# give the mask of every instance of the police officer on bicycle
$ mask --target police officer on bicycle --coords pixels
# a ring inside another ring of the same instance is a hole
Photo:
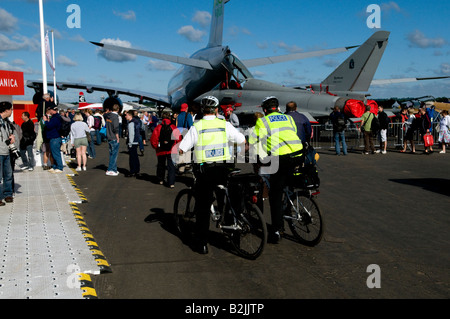
[[[271,242],[278,243],[284,230],[284,226],[282,207],[282,202],[283,190],[287,185],[289,177],[292,175],[296,166],[302,165],[304,157],[303,154],[303,144],[297,134],[297,127],[293,118],[290,116],[279,112],[279,102],[277,98],[273,96],[269,96],[264,99],[261,106],[265,114],[265,116],[257,120],[255,127],[249,138],[249,143],[255,153],[259,156],[266,156],[263,161],[266,165],[266,169],[264,174],[269,177],[269,201],[271,213],[272,229],[269,233],[269,239]]]
[[[207,245],[209,228],[210,214],[210,208],[214,198],[214,190],[216,185],[224,184],[232,166],[233,168],[233,161],[228,142],[240,144],[245,143],[245,136],[241,133],[228,122],[215,116],[219,103],[218,99],[213,96],[207,96],[201,99],[201,106],[203,118],[195,123],[189,130],[181,142],[179,148],[181,154],[189,151],[194,147],[194,163],[193,168],[196,179],[195,193],[196,229],[196,241],[193,248],[198,252],[204,254],[208,254],[208,249]]]

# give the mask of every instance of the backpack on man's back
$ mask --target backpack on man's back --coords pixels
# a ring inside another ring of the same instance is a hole
[[[172,134],[173,130],[170,124],[163,123],[162,125],[161,123],[161,129],[159,139],[159,146],[161,150],[166,151],[170,151],[172,148],[174,144],[174,140],[172,138]]]
[[[380,131],[381,127],[380,122],[378,118],[375,114],[371,113],[373,116],[373,118],[371,124],[370,131],[373,131],[371,132],[376,133]]]
[[[102,125],[102,119],[98,116],[92,116],[94,117],[94,121],[93,128],[96,130],[100,130]]]
[[[61,125],[59,129],[59,133],[61,137],[67,137],[70,133],[71,129],[71,125],[72,123],[61,118]]]

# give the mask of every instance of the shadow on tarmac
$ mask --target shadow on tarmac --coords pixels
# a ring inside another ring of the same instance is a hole
[[[391,179],[388,181],[419,187],[423,188],[425,190],[437,193],[443,195],[450,196],[450,179],[434,178],[420,178],[418,179]]]

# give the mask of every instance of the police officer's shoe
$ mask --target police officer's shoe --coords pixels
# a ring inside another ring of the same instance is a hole
[[[273,244],[277,244],[281,241],[283,234],[283,232],[281,231],[277,231],[270,234],[269,235],[268,242]]]

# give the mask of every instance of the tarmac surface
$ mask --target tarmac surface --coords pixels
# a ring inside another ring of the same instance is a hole
[[[145,299],[143,306],[162,311],[166,314],[185,315],[190,311],[198,315],[217,316],[250,315],[279,316],[280,311],[297,310],[303,300],[320,299],[438,299],[445,300],[450,297],[449,260],[450,154],[405,154],[390,149],[388,154],[362,155],[360,151],[352,151],[346,156],[335,156],[330,148],[319,149],[320,159],[321,194],[317,197],[325,222],[325,233],[320,245],[310,248],[285,238],[278,245],[268,244],[261,257],[252,262],[235,255],[222,235],[212,226],[210,230],[209,255],[201,255],[195,252],[180,239],[174,227],[173,204],[176,195],[190,180],[189,175],[178,177],[175,189],[160,185],[155,178],[156,158],[154,150],[147,146],[141,159],[141,177],[127,179],[128,158],[124,142],[121,146],[118,162],[120,176],[105,176],[108,159],[108,149],[106,142],[97,148],[97,159],[89,160],[87,172],[75,172],[73,162],[64,168],[64,174],[52,174],[39,167],[32,172],[15,170],[15,201],[0,208],[0,242],[1,246],[0,285],[0,299]],[[318,308],[309,304],[301,310],[315,312]],[[251,170],[250,164],[238,164],[244,170]],[[270,214],[265,213],[266,220],[270,225]]]
[[[357,299],[449,299],[450,292],[450,154],[439,154],[435,151],[432,155],[402,153],[391,149],[387,154],[362,155],[360,149],[345,156],[336,156],[331,149],[318,149],[321,184],[318,200],[325,222],[325,234],[320,244],[315,247],[307,247],[285,238],[278,244],[268,244],[261,257],[253,261],[234,255],[211,222],[209,254],[201,255],[195,252],[178,237],[173,224],[173,203],[178,192],[185,187],[188,176],[179,176],[174,189],[159,185],[156,179],[156,155],[151,146],[145,146],[145,155],[141,157],[141,177],[129,178],[124,176],[128,171],[128,156],[122,140],[118,160],[120,176],[105,176],[108,160],[107,143],[96,147],[97,158],[88,160],[88,170],[72,178],[88,201],[77,206],[110,266],[111,272],[93,276],[93,283],[99,299],[183,299],[188,306],[195,300],[248,300]]]

